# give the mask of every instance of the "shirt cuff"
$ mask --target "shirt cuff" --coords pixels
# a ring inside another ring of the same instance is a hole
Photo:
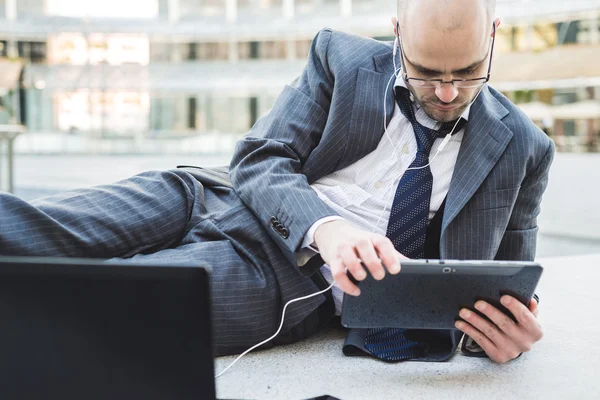
[[[330,222],[336,220],[340,220],[344,218],[337,216],[330,216],[328,217],[322,218],[316,221],[309,229],[303,240],[301,247],[303,249],[308,248],[318,253],[318,249],[314,246],[313,247],[314,241],[314,235],[316,231],[319,227],[325,223]]]

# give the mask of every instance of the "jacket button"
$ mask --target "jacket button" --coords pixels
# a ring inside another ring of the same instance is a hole
[[[289,230],[287,228],[283,228],[280,233],[281,233],[282,237],[285,239],[287,239],[289,236]]]
[[[275,216],[272,216],[270,219],[270,221],[271,225],[275,226],[279,221],[278,220]]]

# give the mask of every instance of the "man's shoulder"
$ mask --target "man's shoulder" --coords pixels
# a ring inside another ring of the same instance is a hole
[[[322,28],[313,39],[325,44],[328,64],[332,67],[345,69],[362,67],[373,68],[373,57],[389,51],[391,58],[392,46],[391,42],[385,42],[366,37],[335,30],[328,28]]]
[[[546,133],[539,128],[520,108],[513,103],[505,96],[494,88],[488,86],[490,94],[509,112],[501,121],[510,129],[520,145],[530,148],[533,151],[537,150],[545,152],[549,148],[551,140]]]

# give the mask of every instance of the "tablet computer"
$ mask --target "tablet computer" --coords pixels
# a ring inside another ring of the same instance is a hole
[[[477,300],[484,300],[509,315],[514,321],[514,317],[500,302],[500,297],[506,294],[513,296],[524,304],[528,304],[534,293],[542,272],[542,265],[532,262],[496,261],[415,260],[406,260],[401,262],[401,272],[396,275],[386,274],[384,279],[377,281],[369,273],[366,279],[357,283],[361,291],[361,295],[357,297],[344,294],[341,319],[342,325],[351,328],[374,328],[381,327],[415,329],[455,329],[455,321],[459,319],[458,314],[461,308],[467,308],[487,318],[473,307]]]

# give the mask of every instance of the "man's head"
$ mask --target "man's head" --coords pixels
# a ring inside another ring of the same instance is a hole
[[[408,78],[441,79],[446,82],[455,79],[467,79],[485,77],[488,70],[493,24],[499,25],[499,20],[494,20],[495,0],[398,0],[398,12],[399,34],[403,51],[403,60]],[[436,88],[419,88],[409,85],[409,89],[430,117],[436,120],[444,122],[453,120],[459,117],[477,93],[480,88],[456,88],[451,84],[446,83]],[[393,18],[394,30],[396,25]]]

